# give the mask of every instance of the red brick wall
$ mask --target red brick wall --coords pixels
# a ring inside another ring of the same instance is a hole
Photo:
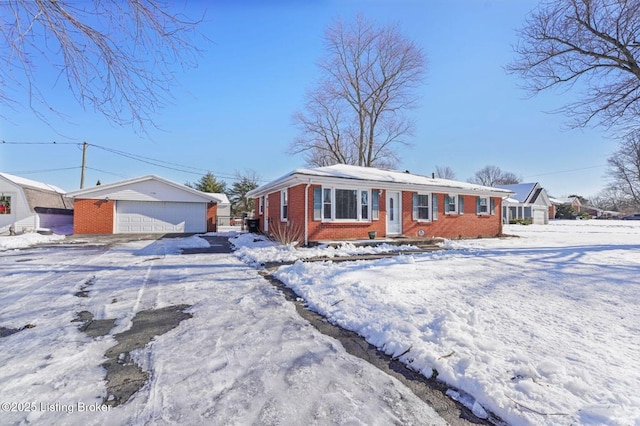
[[[476,215],[476,196],[464,196],[464,214],[444,214],[444,194],[437,194],[438,200],[438,219],[430,222],[417,222],[412,219],[413,192],[404,191],[402,196],[403,214],[403,235],[410,237],[418,237],[420,229],[424,231],[424,236],[428,238],[434,237],[451,238],[463,238],[494,237],[502,233],[501,208],[501,198],[494,198],[495,210],[495,215]]]
[[[207,232],[213,232],[217,231],[217,203],[211,203],[207,204],[206,220],[207,226],[206,228]]]
[[[495,206],[495,215],[476,215],[476,196],[465,196],[464,206],[465,210],[463,215],[445,215],[444,210],[444,194],[438,194],[438,220],[427,222],[417,222],[412,219],[412,200],[413,192],[402,191],[402,234],[408,237],[417,237],[420,230],[424,230],[424,237],[463,238],[494,237],[502,233],[501,212],[501,198],[494,198]],[[331,240],[368,239],[368,231],[376,231],[378,237],[386,237],[386,190],[380,190],[379,205],[380,203],[379,219],[368,222],[325,222],[313,219],[313,189],[320,185],[311,185],[308,190],[307,204],[308,220],[308,241]],[[290,227],[298,223],[304,230],[305,195],[306,183],[289,188],[288,211]],[[270,219],[270,227],[280,223],[280,191],[269,194],[269,208],[267,214]],[[255,205],[256,217],[260,219],[260,229],[263,230],[263,216],[259,214],[259,203],[256,198]]]
[[[108,201],[91,199],[74,199],[74,234],[112,234],[114,226],[114,214],[115,200]]]

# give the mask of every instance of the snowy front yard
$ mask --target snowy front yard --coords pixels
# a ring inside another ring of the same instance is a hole
[[[35,325],[0,339],[0,403],[13,403],[0,414],[0,423],[71,424],[300,424],[443,424],[442,420],[403,385],[346,353],[339,343],[317,332],[296,314],[295,309],[250,266],[262,262],[321,256],[328,257],[389,251],[392,247],[360,248],[349,245],[339,248],[294,249],[243,235],[232,240],[241,248],[234,255],[178,254],[180,247],[194,247],[206,243],[198,237],[131,242],[110,247],[49,247],[11,250],[19,241],[0,238],[0,327],[13,330]],[[439,378],[460,391],[448,393],[477,409],[490,409],[512,425],[640,425],[640,223],[621,221],[555,222],[547,226],[506,226],[505,232],[520,237],[445,242],[446,251],[405,255],[373,261],[296,263],[278,268],[276,275],[305,299],[310,307],[333,321],[366,337],[368,341],[429,377],[436,370]],[[184,304],[193,316],[131,355],[150,374],[148,383],[125,404],[101,412],[97,408],[107,396],[102,366],[106,351],[115,345],[114,335],[128,329],[136,312]],[[104,337],[89,337],[72,321],[79,311],[90,311],[96,319],[115,319],[115,327]]]
[[[280,267],[276,275],[306,300],[310,308],[328,317],[331,321],[365,336],[369,342],[390,354],[401,355],[404,362],[428,376],[436,369],[440,379],[464,392],[451,394],[473,404],[473,399],[513,425],[564,425],[579,424],[640,425],[640,223],[628,221],[592,221],[554,222],[546,226],[506,226],[504,232],[520,238],[447,241],[444,245],[450,250],[418,255],[406,255],[377,261],[301,263]],[[275,249],[262,248],[244,248],[239,254],[252,261],[260,261],[259,253],[272,262]]]

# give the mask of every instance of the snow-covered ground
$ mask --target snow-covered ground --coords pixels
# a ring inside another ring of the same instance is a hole
[[[11,249],[62,238],[27,234],[13,237],[0,237],[0,327],[11,329],[33,326],[0,339],[0,424],[67,424],[71,425],[156,424],[194,425],[199,424],[327,425],[446,424],[438,415],[402,384],[359,359],[347,354],[338,342],[323,335],[299,317],[293,306],[255,271],[232,255],[222,254],[179,255],[179,249],[206,245],[200,237],[128,242],[110,248],[78,245]],[[105,352],[116,344],[113,335],[129,328],[136,312],[179,304],[193,305],[188,311],[194,316],[136,352],[133,357],[151,375],[148,383],[125,404],[111,409],[100,404],[107,395],[104,368]],[[72,322],[77,312],[87,310],[97,319],[117,319],[108,336],[92,338],[79,331],[77,322]],[[77,297],[78,290],[88,291],[88,297]]]
[[[365,336],[369,342],[390,354],[399,355],[406,364],[428,376],[437,369],[438,378],[463,392],[450,394],[495,412],[512,425],[640,425],[640,221],[557,221],[545,226],[505,226],[505,233],[519,236],[513,238],[448,241],[443,245],[450,250],[418,255],[405,255],[376,261],[297,263],[279,268],[276,275],[305,299],[310,308],[328,317],[331,321]],[[274,261],[273,252],[262,247],[250,248],[252,241],[238,239],[237,243],[246,247],[237,253],[249,262]],[[286,260],[291,260],[291,252],[286,250]],[[308,257],[302,248],[299,258]]]
[[[128,243],[111,248],[45,248],[0,251],[0,327],[36,326],[0,339],[0,402],[63,404],[27,412],[2,412],[0,423],[79,424],[145,423],[378,424],[443,424],[441,419],[399,383],[346,353],[339,343],[318,333],[297,316],[293,307],[240,258],[250,264],[391,250],[352,247],[301,249],[282,247],[246,234],[232,240],[241,248],[233,255],[177,255],[178,248],[204,244],[200,237]],[[514,425],[640,425],[640,221],[592,221],[554,222],[546,226],[507,226],[504,231],[516,238],[446,241],[444,251],[370,261],[298,263],[278,268],[277,276],[304,297],[310,307],[346,328],[354,330],[390,354],[399,355],[404,362],[427,376],[437,369],[440,378],[461,392],[448,392],[481,412],[484,406]],[[108,413],[78,412],[78,404],[99,403],[106,394],[102,364],[105,351],[116,343],[112,335],[128,328],[136,311],[183,303],[190,304],[193,317],[155,340],[134,357],[151,375],[150,382],[125,405],[110,409]],[[81,310],[90,310],[97,319],[117,318],[116,326],[107,337],[88,338],[70,320]],[[88,299],[73,295],[90,280]],[[64,404],[76,409],[74,413],[63,412]]]

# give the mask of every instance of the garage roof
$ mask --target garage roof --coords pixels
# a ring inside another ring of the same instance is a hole
[[[224,203],[226,196],[221,198],[220,194],[211,194],[202,192],[182,184],[179,184],[155,175],[148,175],[140,177],[69,192],[67,196],[76,199],[100,199],[146,201],[196,202],[209,202]]]

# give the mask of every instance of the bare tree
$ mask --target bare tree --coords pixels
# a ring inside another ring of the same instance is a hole
[[[436,168],[435,177],[445,179],[453,180],[456,178],[455,173],[451,167],[447,166],[436,166]]]
[[[608,173],[612,180],[612,186],[622,193],[622,199],[628,204],[640,209],[640,130],[628,135],[620,145],[618,150],[608,159],[608,164],[609,168]]]
[[[197,33],[198,20],[191,20],[180,14],[170,12],[171,3],[149,0],[99,0],[78,2],[73,0],[0,0],[0,60],[4,64],[0,69],[0,103],[14,107],[21,105],[15,100],[13,91],[28,93],[28,105],[38,117],[49,124],[53,121],[50,111],[59,116],[64,116],[42,89],[44,85],[53,86],[62,82],[84,108],[93,108],[114,123],[132,125],[143,132],[149,125],[154,126],[152,115],[169,100],[177,67],[194,66],[199,52],[193,41]],[[56,72],[56,81],[44,81],[37,67],[43,60]]]
[[[640,2],[633,0],[554,0],[541,3],[519,32],[521,42],[514,48],[518,57],[507,69],[524,77],[526,86],[532,95],[554,87],[572,88],[579,81],[582,98],[559,109],[574,118],[576,126],[583,126],[594,120],[608,128],[615,126],[635,126],[640,112],[640,65],[637,60],[640,53]]]
[[[521,183],[522,178],[511,172],[505,172],[496,166],[485,166],[485,167],[476,172],[473,177],[468,180],[468,182],[491,187],[497,185],[507,185]]]
[[[319,166],[338,163],[368,166],[390,167],[397,163],[397,146],[409,144],[407,138],[412,135],[413,121],[406,116],[406,111],[414,107],[417,100],[416,90],[423,81],[425,69],[425,60],[421,49],[401,34],[397,26],[378,26],[360,16],[352,23],[346,26],[340,19],[325,31],[325,44],[326,54],[319,62],[322,78],[308,94],[304,110],[294,114],[293,119],[301,133],[290,146],[291,153],[304,155],[309,164]]]

